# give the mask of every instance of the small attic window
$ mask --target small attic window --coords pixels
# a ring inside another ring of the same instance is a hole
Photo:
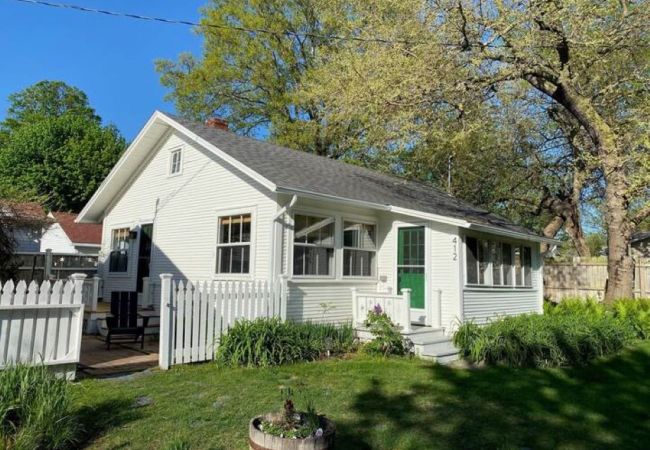
[[[182,149],[176,149],[171,151],[170,158],[170,163],[169,174],[172,175],[180,174],[182,169]]]

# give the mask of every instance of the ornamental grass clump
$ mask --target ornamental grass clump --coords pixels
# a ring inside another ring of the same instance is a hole
[[[74,415],[67,381],[56,377],[45,366],[33,366],[17,365],[0,371],[0,442],[5,450],[31,450],[35,449],[54,450],[72,448],[76,441],[78,433],[77,421]]]
[[[512,366],[539,367],[553,367],[584,364],[597,357],[617,352],[625,345],[635,339],[636,335],[630,322],[617,319],[613,314],[587,313],[583,310],[544,315],[532,314],[501,318],[480,327],[470,322],[461,325],[454,337],[454,342],[464,356],[474,362],[483,362],[494,365],[501,364]]]
[[[303,361],[311,361],[334,355],[346,353],[354,350],[355,346],[354,330],[350,324],[340,325],[327,324],[299,323],[288,321],[283,321],[277,318],[260,318],[253,320],[245,320],[239,321],[221,338],[216,355],[217,364],[224,366],[272,366]]]

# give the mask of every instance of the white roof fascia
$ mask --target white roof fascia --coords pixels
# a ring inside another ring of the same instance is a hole
[[[156,111],[150,118],[124,153],[95,192],[91,198],[86,204],[80,213],[76,217],[75,222],[80,223],[93,223],[94,221],[85,219],[89,211],[105,189],[111,182],[116,173],[123,167],[125,163],[134,152],[143,138],[162,113]]]
[[[473,224],[469,224],[468,229],[509,237],[524,240],[547,243],[554,245],[558,245],[562,244],[562,241],[550,238],[512,231],[496,227],[485,225]]]
[[[431,213],[399,207],[391,206],[390,211],[400,214],[416,217],[433,221],[445,224],[457,226],[461,227],[466,228],[470,225],[467,221],[461,219],[457,219],[449,217]]]
[[[300,197],[310,198],[318,200],[323,200],[355,206],[362,206],[373,209],[378,209],[387,211],[390,210],[390,206],[388,205],[351,199],[327,194],[323,194],[300,189],[278,187],[275,192],[293,195],[297,195]]]

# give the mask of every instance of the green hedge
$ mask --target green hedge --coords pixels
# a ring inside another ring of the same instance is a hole
[[[269,366],[320,359],[329,355],[341,354],[351,351],[355,345],[354,328],[349,324],[343,325],[304,323],[298,323],[290,321],[282,321],[276,318],[262,318],[251,321],[247,320],[239,321],[222,338],[217,350],[216,359],[218,365],[227,366]]]
[[[19,365],[0,371],[0,448],[16,450],[26,450],[41,449],[54,450],[72,447],[76,440],[78,429],[76,419],[73,413],[67,381],[56,377],[43,366],[30,367]]]
[[[583,364],[597,357],[617,352],[628,343],[636,339],[647,339],[650,335],[650,300],[619,300],[609,307],[593,301],[570,299],[555,306],[546,305],[544,315],[530,314],[498,319],[484,326],[479,326],[471,322],[461,325],[454,337],[454,342],[464,356],[471,361],[516,366],[548,367]]]

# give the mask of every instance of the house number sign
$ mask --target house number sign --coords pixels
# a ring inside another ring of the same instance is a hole
[[[453,261],[457,261],[458,257],[457,244],[457,237],[455,237],[452,239],[453,245],[453,254],[452,252],[453,257]]]

